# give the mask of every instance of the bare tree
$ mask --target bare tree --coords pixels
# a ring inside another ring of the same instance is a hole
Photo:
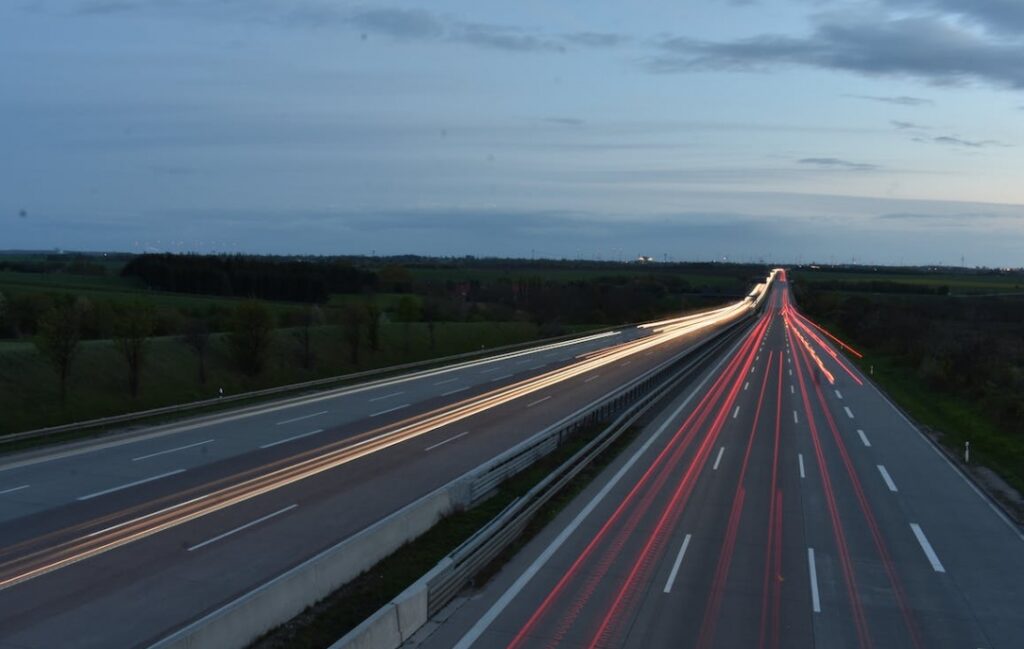
[[[274,328],[273,315],[265,304],[256,300],[248,300],[239,304],[235,309],[233,327],[228,339],[236,362],[242,371],[251,376],[259,374],[265,368],[273,338]]]
[[[36,347],[47,359],[58,374],[61,402],[66,400],[68,379],[73,362],[78,350],[81,334],[81,316],[84,306],[68,295],[56,299],[52,307],[45,312],[40,319],[35,340]]]
[[[412,333],[411,328],[412,323],[418,319],[420,314],[420,305],[414,297],[407,295],[400,298],[397,305],[397,319],[403,323],[403,352],[407,357],[410,353]]]
[[[436,323],[439,313],[439,309],[437,303],[432,298],[427,298],[424,302],[422,308],[422,317],[426,322],[429,335],[429,341],[430,349],[434,350],[436,346]]]
[[[369,348],[375,352],[380,350],[380,326],[381,312],[375,301],[371,299],[366,305],[365,313],[367,329]]]
[[[127,364],[129,390],[132,397],[137,397],[139,392],[141,374],[145,359],[145,353],[148,340],[155,330],[155,315],[152,305],[139,302],[133,302],[119,314],[115,327],[114,341],[119,351]]]
[[[358,365],[359,357],[359,350],[362,340],[362,329],[364,317],[361,309],[353,304],[344,306],[341,312],[341,321],[342,335],[349,350],[350,360],[353,365]]]
[[[210,336],[208,328],[205,321],[200,318],[193,318],[187,323],[185,331],[181,338],[182,342],[190,348],[196,355],[199,361],[198,372],[199,381],[201,385],[206,385],[206,353],[208,348]]]
[[[312,328],[323,323],[323,314],[318,305],[312,305],[303,311],[300,317],[300,325],[296,333],[302,352],[301,358],[303,367],[307,369],[311,368],[314,360],[312,346]]]

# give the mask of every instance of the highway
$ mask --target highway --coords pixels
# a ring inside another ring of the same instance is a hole
[[[414,645],[427,649],[684,647],[707,648],[901,648],[1018,649],[1024,646],[1024,534],[985,497],[838,351],[841,344],[796,311],[782,273],[756,326],[694,384],[683,390],[611,465],[484,587],[452,603],[417,635]]]
[[[749,301],[663,322],[317,394],[82,444],[7,457],[0,466],[0,648],[100,647],[144,647],[247,592],[459,476],[686,349],[721,326],[749,313]]]

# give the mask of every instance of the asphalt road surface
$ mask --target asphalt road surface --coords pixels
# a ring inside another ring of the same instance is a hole
[[[616,334],[522,352],[226,414],[89,445],[6,458],[0,469],[0,648],[143,647],[232,600],[470,470],[694,344],[744,309],[723,314],[696,316],[657,330],[632,328]]]
[[[836,353],[837,344],[789,306],[788,284],[780,281],[758,326],[696,384],[685,390],[603,474],[482,589],[457,600],[419,633],[414,644],[430,649],[585,647],[818,648],[1019,649],[1024,646],[1024,537],[852,364]]]

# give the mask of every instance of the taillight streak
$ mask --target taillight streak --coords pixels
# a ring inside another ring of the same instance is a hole
[[[518,649],[530,635],[538,623],[545,618],[552,606],[613,527],[619,522],[625,512],[636,506],[638,495],[646,487],[657,472],[664,469],[666,477],[670,474],[712,410],[713,405],[723,392],[726,384],[734,377],[742,377],[746,369],[739,369],[745,359],[752,360],[759,339],[758,332],[763,332],[763,323],[759,323],[734,355],[695,408],[662,449],[645,472],[590,541],[531,615],[508,645],[509,649]],[[652,493],[656,495],[659,491],[653,488]]]
[[[802,348],[798,348],[792,341],[792,329],[787,329],[790,345],[799,358],[795,364],[807,423],[818,464],[820,476],[837,550],[856,629],[859,646],[863,649],[870,647],[871,643],[863,607],[858,594],[856,579],[849,554],[848,546],[836,503],[833,487],[809,399],[799,359],[802,354],[809,369],[811,365]]]
[[[652,564],[664,548],[665,531],[673,526],[685,507],[698,475],[706,464],[713,447],[744,381],[745,376],[754,360],[754,354],[767,326],[768,318],[763,318],[759,325],[754,347],[749,354],[742,371],[736,378],[712,425],[661,515],[656,525],[636,559],[626,579],[617,592],[613,602],[587,646],[593,649],[604,643],[613,631],[612,625],[624,617],[638,584],[643,583]]]
[[[761,410],[775,352],[770,352],[764,374],[753,421],[742,461],[725,537],[712,583],[712,588],[705,612],[697,643],[698,648],[705,649],[712,644],[729,570],[733,556],[745,498],[745,489],[744,484],[751,454],[756,439]],[[775,499],[770,495],[770,501]]]

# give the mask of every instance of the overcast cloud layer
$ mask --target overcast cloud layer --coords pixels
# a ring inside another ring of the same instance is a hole
[[[8,153],[0,162],[0,247],[228,251],[336,254],[461,254],[606,258],[740,259],[842,261],[1024,265],[1024,154],[1024,4],[1016,0],[763,0],[751,3],[686,3],[651,1],[642,13],[625,5],[586,2],[486,4],[444,1],[425,5],[293,0],[21,0],[0,5],[0,134]]]

